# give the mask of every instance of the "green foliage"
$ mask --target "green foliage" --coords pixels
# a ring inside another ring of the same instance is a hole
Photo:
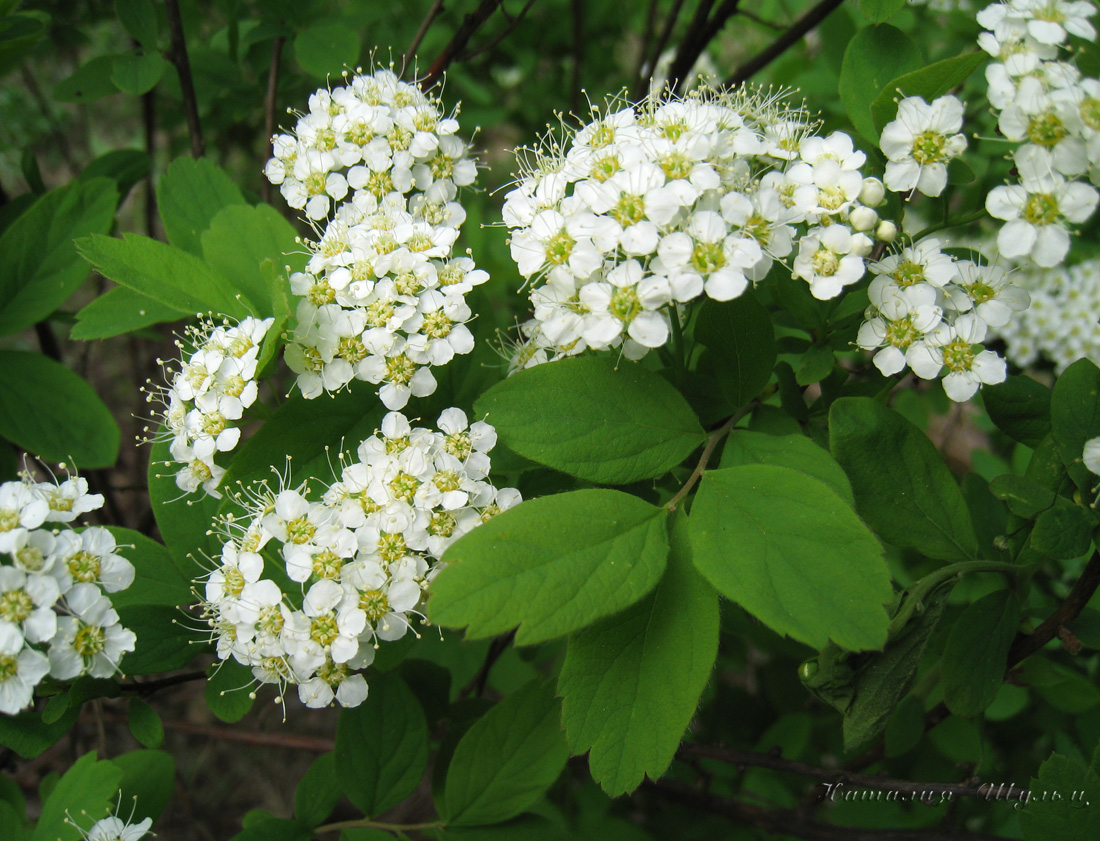
[[[116,608],[131,605],[158,605],[173,606],[186,604],[192,600],[191,582],[176,564],[164,545],[132,530],[119,527],[107,527],[135,569],[135,578],[128,588],[112,595],[112,603]]]
[[[163,744],[164,738],[163,724],[158,714],[148,703],[139,696],[134,696],[130,701],[128,707],[128,715],[130,731],[140,744],[148,748],[158,748]]]
[[[1058,754],[1053,754],[1041,765],[1037,776],[1031,780],[1029,801],[1019,815],[1026,841],[1036,841],[1040,839],[1057,838],[1061,841],[1092,841],[1100,831],[1100,779],[1094,767],[1086,767],[1082,763]]]
[[[343,795],[342,785],[337,772],[335,753],[326,753],[317,758],[311,765],[297,786],[294,803],[295,818],[308,826],[315,827],[327,819]]]
[[[582,490],[533,500],[504,512],[458,540],[443,556],[448,565],[435,580],[428,618],[449,628],[467,626],[467,638],[473,639],[507,632],[518,625],[516,642],[528,645],[571,633],[637,602],[654,587],[664,571],[668,552],[666,512],[625,493],[608,490]],[[556,536],[551,544],[543,540],[548,530]]]
[[[920,50],[903,32],[888,24],[880,24],[860,29],[849,43],[845,51],[839,82],[839,94],[852,124],[864,137],[873,142],[878,140],[878,132],[871,110],[872,104],[890,81],[919,68],[921,64]]]
[[[943,653],[942,670],[945,703],[956,715],[971,716],[979,714],[993,702],[1003,682],[1008,652],[1022,614],[1020,601],[1012,591],[1003,589],[995,591],[972,603],[952,625]]]
[[[76,315],[77,321],[70,334],[72,338],[83,340],[102,339],[133,332],[154,324],[177,320],[182,316],[178,310],[126,287],[120,286],[109,290],[81,309]]]
[[[161,750],[137,750],[116,757],[110,762],[123,772],[119,785],[120,802],[133,804],[134,820],[140,820],[146,817],[156,820],[166,808],[174,792],[176,769],[175,763],[171,755]]]
[[[476,410],[495,426],[501,443],[523,456],[582,479],[603,484],[623,484],[660,476],[675,466],[703,442],[703,430],[685,399],[666,381],[637,364],[592,357],[561,360],[560,364],[539,366],[522,371],[489,389],[476,403]]]
[[[982,390],[983,401],[990,418],[998,428],[1013,439],[1030,447],[1036,447],[1050,431],[1050,416],[1051,390],[1030,377],[1017,375],[1008,377],[1004,383]]]
[[[862,14],[869,22],[877,24],[885,22],[891,18],[906,5],[905,0],[860,0],[860,10]]]
[[[108,814],[124,772],[112,762],[97,760],[96,751],[91,751],[80,758],[68,769],[45,799],[31,841],[76,841],[82,837],[80,831],[67,820],[69,814],[80,815],[87,814],[94,821]]]
[[[921,97],[929,103],[962,85],[969,76],[989,58],[984,52],[974,51],[939,61],[914,71],[903,74],[887,83],[869,106],[876,130],[881,131],[886,124],[896,118],[899,97]]]
[[[360,40],[357,33],[351,29],[344,23],[333,21],[322,21],[302,30],[295,39],[294,44],[295,55],[299,64],[308,73],[322,80],[337,76],[347,67],[353,68],[358,64],[360,53]]]
[[[665,772],[694,713],[717,653],[719,615],[717,594],[693,567],[686,518],[680,515],[673,524],[668,569],[651,594],[626,610],[571,635],[557,690],[563,700],[562,721],[572,754],[589,751],[589,771],[611,797],[632,791],[647,776],[655,781]]]
[[[1055,385],[1051,399],[1050,413],[1051,431],[1062,459],[1068,466],[1081,459],[1085,442],[1100,435],[1100,371],[1094,363],[1087,358],[1076,361],[1061,375]]]
[[[734,410],[745,405],[760,392],[769,381],[776,358],[774,331],[770,315],[751,293],[747,291],[739,297],[729,302],[705,301],[699,312],[693,336],[708,349],[713,369],[723,395]]]
[[[740,429],[735,429],[724,445],[719,466],[725,468],[751,464],[769,464],[793,469],[809,475],[823,483],[850,505],[855,505],[849,480],[843,470],[827,451],[803,435],[772,435]]]
[[[214,217],[225,207],[245,204],[244,199],[239,188],[226,173],[208,160],[181,157],[176,159],[168,168],[157,185],[157,206],[169,243],[196,256],[202,256],[201,236],[210,226]]]

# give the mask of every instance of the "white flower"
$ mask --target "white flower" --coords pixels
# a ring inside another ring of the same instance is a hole
[[[51,575],[28,575],[15,567],[0,566],[0,621],[18,627],[29,643],[48,642],[55,634],[57,627],[57,618],[52,609],[60,594],[58,583]]]
[[[120,662],[124,654],[135,649],[136,635],[119,624],[119,618],[107,597],[93,584],[77,584],[65,595],[65,604],[71,615],[59,617],[57,635],[52,639],[48,655],[51,675],[62,680],[69,680],[83,674],[89,674],[94,677],[109,677],[118,672]]]
[[[89,494],[87,479],[73,476],[58,484],[47,482],[35,484],[32,488],[48,503],[49,511],[45,519],[49,522],[71,522],[81,515],[102,507],[105,498],[99,494]]]
[[[866,351],[881,348],[872,359],[883,375],[890,376],[901,371],[929,332],[939,325],[942,318],[942,310],[936,303],[937,294],[934,287],[924,283],[900,288],[892,284],[886,276],[879,275],[871,284],[870,297],[877,313],[861,326],[857,336],[857,344]]]
[[[953,325],[942,324],[926,337],[924,344],[917,348],[909,364],[916,374],[925,379],[935,378],[945,366],[948,372],[944,378],[944,390],[953,401],[962,402],[971,398],[982,384],[995,384],[1005,381],[1007,374],[1006,363],[994,352],[987,350],[975,351],[974,347],[984,341],[987,329],[985,323],[975,315],[967,313],[957,318]]]
[[[857,281],[864,275],[864,263],[862,258],[852,253],[853,247],[853,237],[851,231],[838,223],[825,228],[814,228],[799,241],[799,252],[794,262],[793,276],[806,280],[814,297],[820,300],[828,300],[840,294],[844,287]]]
[[[1100,475],[1100,436],[1087,441],[1084,446],[1082,459],[1087,469],[1095,475]]]
[[[967,145],[965,137],[959,133],[963,117],[963,105],[955,96],[942,96],[930,104],[920,97],[908,97],[900,101],[896,119],[885,126],[881,134],[880,145],[889,162],[886,167],[884,181],[887,188],[895,192],[907,192],[915,189],[928,196],[940,196],[947,182],[947,162],[962,153]]]
[[[25,530],[38,528],[45,520],[50,512],[48,503],[32,490],[21,482],[5,482],[0,487],[0,552],[11,552],[20,536]]]
[[[25,646],[23,636],[15,625],[8,622],[0,622],[0,712],[13,715],[28,707],[32,700],[34,688],[49,671],[49,664],[45,656],[31,648]]]
[[[140,841],[148,834],[152,824],[152,818],[146,818],[135,824],[126,823],[114,815],[98,820],[86,833],[86,841]]]

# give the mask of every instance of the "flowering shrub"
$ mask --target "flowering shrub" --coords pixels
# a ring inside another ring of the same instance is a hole
[[[1100,66],[1093,3],[1057,0],[820,3],[649,3],[406,4],[266,4],[120,0],[110,9],[2,9],[0,72],[15,58],[63,159],[41,166],[33,143],[19,161],[29,191],[1,207],[0,436],[25,453],[22,473],[0,457],[0,755],[0,838],[21,841],[137,841],[148,836],[259,839],[699,837],[1093,839],[1098,823],[1100,504],[1100,341],[1095,209],[1100,201]],[[77,103],[97,132],[123,101],[144,128],[145,151],[113,150],[52,191],[60,168],[116,136],[69,145],[53,103]],[[109,44],[66,76],[38,86],[46,44]],[[133,391],[122,367],[148,382],[140,466],[120,440]],[[320,754],[308,764],[255,759],[271,746]],[[212,761],[197,743],[249,746]],[[64,459],[64,480],[35,480]],[[378,64],[387,43],[412,45]],[[101,286],[77,291],[91,266]],[[603,95],[580,114],[583,89]]]

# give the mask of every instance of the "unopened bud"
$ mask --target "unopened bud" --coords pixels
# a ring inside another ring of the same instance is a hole
[[[864,206],[857,206],[851,210],[848,219],[848,223],[855,231],[862,232],[868,231],[875,227],[879,220],[878,214],[874,209]]]
[[[855,233],[852,237],[849,253],[861,257],[866,257],[870,255],[874,247],[874,243],[871,238],[862,233]]]
[[[879,240],[886,243],[891,243],[896,239],[897,233],[897,226],[892,221],[886,220],[882,220],[879,224],[875,232],[875,237]]]
[[[870,207],[876,207],[883,202],[885,195],[885,189],[883,183],[878,179],[873,177],[869,177],[864,179],[858,199],[861,203]]]

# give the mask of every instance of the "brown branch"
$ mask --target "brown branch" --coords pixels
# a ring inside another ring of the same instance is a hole
[[[399,78],[403,78],[407,69],[414,60],[417,51],[432,23],[443,10],[443,0],[435,0],[428,10],[403,57]]]
[[[207,676],[205,669],[176,675],[143,681],[136,680],[119,684],[119,689],[124,692],[132,692],[144,696],[151,694],[161,689],[199,680],[205,680]]]
[[[528,0],[518,15],[510,19],[505,28],[484,45],[475,50],[464,52],[459,58],[462,62],[467,62],[491,50],[513,32],[526,15],[529,10],[537,0]]]
[[[658,0],[650,0],[647,11],[645,26],[639,46],[638,57],[631,86],[631,90],[635,98],[640,98],[641,94],[640,90],[647,59],[652,46],[653,39],[656,23],[657,4]]]
[[[265,100],[265,133],[267,148],[266,158],[270,159],[274,154],[273,140],[275,132],[277,93],[282,51],[285,38],[278,35],[273,41],[271,62],[269,67],[268,84]],[[261,194],[263,202],[270,203],[272,192],[272,183],[264,176],[261,187]]]
[[[205,147],[185,39],[182,21],[177,0],[164,0],[170,31],[170,43],[166,55],[178,71],[192,154],[197,159],[205,154]]]
[[[478,672],[458,693],[458,699],[464,698],[472,693],[476,698],[480,698],[484,693],[490,671],[500,657],[507,649],[514,639],[517,630],[514,629],[508,633],[494,638],[491,642],[484,661]]]
[[[705,811],[725,817],[739,824],[745,824],[772,833],[797,836],[812,841],[961,841],[965,838],[974,841],[1005,841],[1001,837],[976,833],[956,833],[939,829],[870,829],[824,824],[790,811],[768,809],[697,790],[677,781],[662,780],[655,783],[644,784],[645,789],[692,809]]]
[[[886,777],[848,772],[842,769],[830,769],[787,759],[778,754],[753,752],[726,748],[719,745],[685,745],[678,753],[677,758],[694,757],[705,757],[745,767],[759,767],[814,779],[819,783],[895,792],[911,796],[914,801],[941,802],[950,797],[992,797],[996,790],[991,784],[917,782]],[[1026,799],[1028,793],[1022,789],[998,799],[1007,800]],[[818,800],[826,800],[833,789],[828,789]]]
[[[680,44],[668,74],[668,85],[670,90],[675,91],[683,89],[688,81],[688,74],[706,46],[723,26],[725,22],[736,10],[739,0],[725,0],[714,15],[709,16],[715,0],[701,0],[700,4],[686,34]]]
[[[155,162],[156,130],[156,95],[153,89],[142,95],[142,107],[145,150],[150,162],[150,169],[144,185],[145,189],[144,202],[144,222],[147,236],[155,238],[157,212],[154,174],[156,170]]]
[[[833,11],[840,6],[843,0],[823,0],[790,27],[770,46],[735,70],[725,82],[726,86],[736,86],[742,84],[777,58],[819,24]]]
[[[422,90],[428,90],[438,83],[449,66],[465,49],[472,36],[499,7],[504,0],[482,0],[475,11],[467,14],[453,37],[430,67],[424,79],[418,83]]]
[[[666,19],[660,35],[649,57],[648,62],[644,67],[648,70],[649,78],[644,78],[644,69],[639,80],[639,86],[635,91],[635,98],[641,98],[645,92],[640,87],[649,88],[649,82],[652,78],[661,55],[666,47],[683,6],[684,0],[675,0],[674,5]]]
[[[163,729],[191,735],[195,735],[226,742],[234,742],[259,746],[304,750],[325,753],[334,749],[334,741],[327,739],[304,737],[278,731],[274,732],[260,732],[228,727],[216,727],[196,724],[190,721],[176,720],[163,720]],[[128,722],[128,715],[105,715],[104,720],[109,723],[124,724]]]
[[[747,405],[728,419],[718,428],[709,434],[705,445],[696,466],[683,485],[669,501],[666,506],[669,511],[674,511],[679,504],[687,495],[701,478],[704,473],[715,448],[722,438],[729,433],[739,420],[755,408],[757,401],[753,400]]]

